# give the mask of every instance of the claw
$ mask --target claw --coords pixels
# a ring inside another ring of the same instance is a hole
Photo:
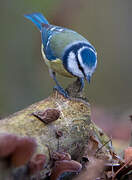
[[[49,72],[54,81],[55,81],[56,85],[54,88],[56,90],[66,98],[69,98],[69,96],[67,92],[67,91],[64,90],[59,84],[56,78],[55,72],[50,69],[49,68]]]
[[[55,91],[56,90],[66,98],[69,98],[69,96],[67,92],[68,91],[66,91],[60,86],[54,86]]]

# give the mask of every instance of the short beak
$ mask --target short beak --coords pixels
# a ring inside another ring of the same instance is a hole
[[[87,77],[86,75],[86,79],[90,85],[91,77],[89,74]]]

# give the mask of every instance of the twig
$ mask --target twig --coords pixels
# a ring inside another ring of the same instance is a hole
[[[132,158],[130,158],[120,169],[116,172],[112,178],[112,180],[115,180],[115,178],[118,174],[118,173],[122,171],[123,168],[131,162],[132,162]]]
[[[97,153],[107,144],[112,140],[110,138],[108,141],[104,143],[101,147],[96,150],[96,154]]]

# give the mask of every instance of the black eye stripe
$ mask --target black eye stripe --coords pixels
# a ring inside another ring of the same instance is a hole
[[[83,68],[80,63],[78,59],[78,54],[76,52],[76,58],[79,70],[81,71],[85,78],[85,73]]]

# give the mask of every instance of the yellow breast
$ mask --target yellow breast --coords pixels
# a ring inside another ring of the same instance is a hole
[[[74,77],[74,76],[70,74],[70,73],[66,71],[63,65],[61,60],[59,59],[58,59],[51,61],[47,59],[44,53],[43,49],[43,45],[42,44],[41,50],[43,58],[44,59],[47,66],[55,72],[56,72],[61,75],[63,76],[70,77],[70,78]]]

